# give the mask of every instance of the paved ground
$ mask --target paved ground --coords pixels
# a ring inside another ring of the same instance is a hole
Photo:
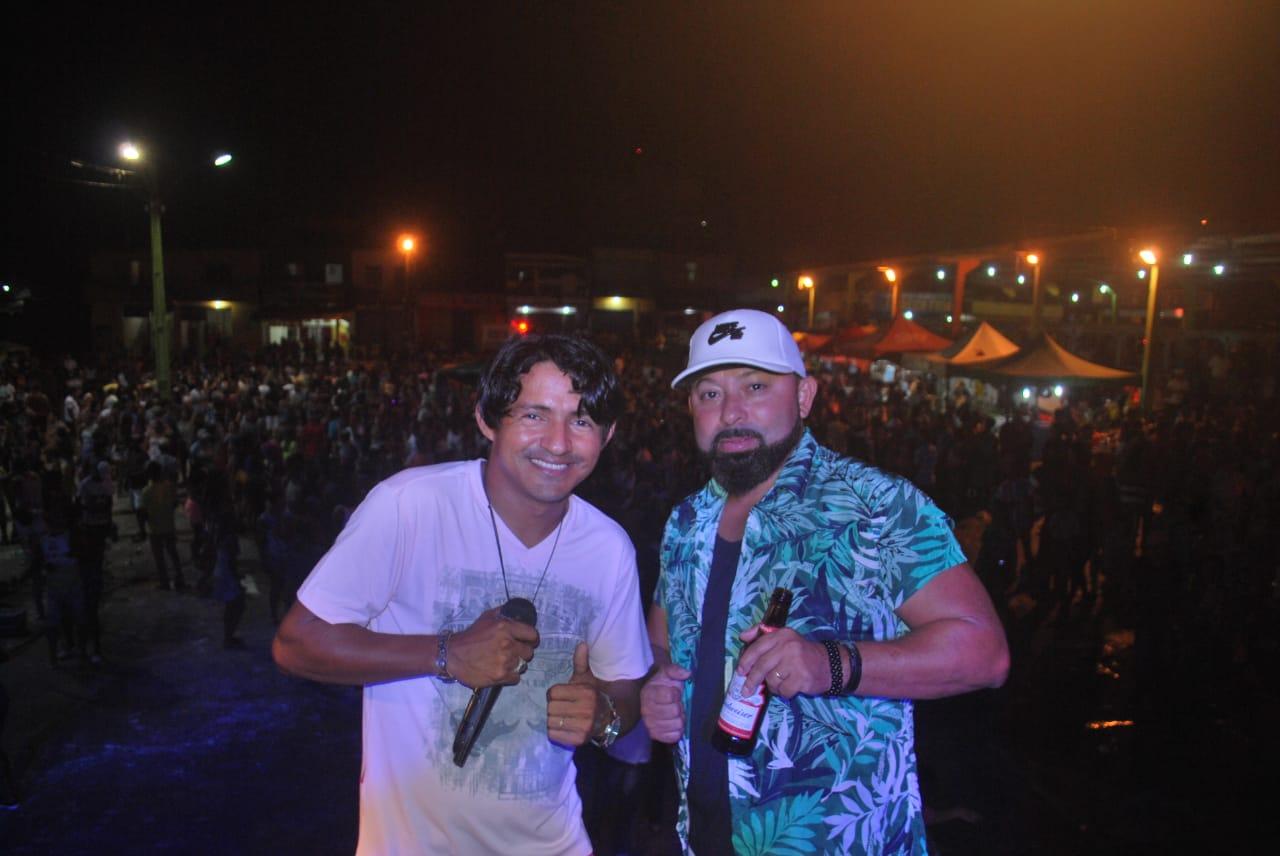
[[[0,854],[150,853],[349,853],[354,848],[359,757],[359,695],[356,689],[326,687],[283,677],[269,660],[270,625],[264,596],[251,598],[243,629],[247,650],[222,650],[219,603],[192,595],[154,590],[149,551],[130,541],[131,519],[119,517],[125,537],[109,551],[109,591],[103,608],[105,663],[96,667],[50,663],[43,640],[33,636],[0,639],[9,661],[0,663],[0,680],[9,692],[10,710],[2,742],[19,785],[19,806],[0,812]],[[945,854],[1221,852],[1254,841],[1274,738],[1275,694],[1245,683],[1181,686],[1156,695],[1158,714],[1143,708],[1136,695],[1133,634],[1080,609],[1070,622],[1019,622],[1010,634],[1017,656],[1010,684],[1004,690],[919,706],[918,721],[922,780],[931,817],[930,848]],[[670,853],[670,838],[648,830],[639,849],[646,854]],[[31,605],[25,587],[0,588],[0,604]],[[0,547],[0,580],[20,556]],[[242,559],[252,570],[255,549],[246,541]]]
[[[3,742],[20,785],[20,807],[0,814],[0,852],[26,854],[125,852],[150,853],[349,853],[354,849],[359,758],[359,690],[316,685],[283,677],[269,659],[272,631],[264,596],[251,598],[241,632],[248,648],[226,652],[221,645],[221,605],[204,597],[154,590],[149,550],[124,538],[111,549],[109,592],[104,605],[104,664],[90,668],[68,661],[51,667],[43,638],[5,639],[10,661],[0,666],[0,678],[8,689],[12,704]]]

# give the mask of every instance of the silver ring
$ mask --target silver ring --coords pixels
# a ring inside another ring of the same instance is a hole
[[[522,658],[518,658],[518,665],[515,670],[517,675],[522,675],[526,672],[529,665],[529,661],[527,661]]]

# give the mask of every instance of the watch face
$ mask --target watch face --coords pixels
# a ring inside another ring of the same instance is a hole
[[[621,722],[619,715],[615,713],[613,719],[606,727],[600,736],[591,741],[601,748],[609,748],[617,739],[619,735]]]

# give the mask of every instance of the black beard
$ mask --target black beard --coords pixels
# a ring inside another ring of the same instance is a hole
[[[746,429],[727,429],[717,434],[713,440],[710,452],[702,452],[702,457],[709,463],[713,477],[732,497],[745,494],[765,481],[777,471],[790,455],[802,437],[804,429],[803,422],[797,419],[790,433],[775,444],[766,444],[760,433]],[[757,439],[760,445],[746,452],[724,453],[715,451],[721,440],[735,437],[751,437]]]

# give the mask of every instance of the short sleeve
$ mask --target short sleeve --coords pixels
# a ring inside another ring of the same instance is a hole
[[[941,572],[966,562],[966,558],[952,530],[952,521],[934,502],[907,480],[898,478],[892,481],[876,504],[878,517],[883,520],[878,547],[881,562],[896,607],[901,605]]]
[[[385,609],[394,592],[398,573],[400,548],[400,514],[398,492],[383,485],[376,486],[358,507],[332,547],[320,560],[299,589],[297,598],[311,611],[330,624],[354,624],[365,626]]]
[[[628,541],[619,562],[614,586],[592,645],[590,654],[592,671],[602,680],[611,681],[643,678],[653,662],[640,602],[639,582],[633,549]]]

